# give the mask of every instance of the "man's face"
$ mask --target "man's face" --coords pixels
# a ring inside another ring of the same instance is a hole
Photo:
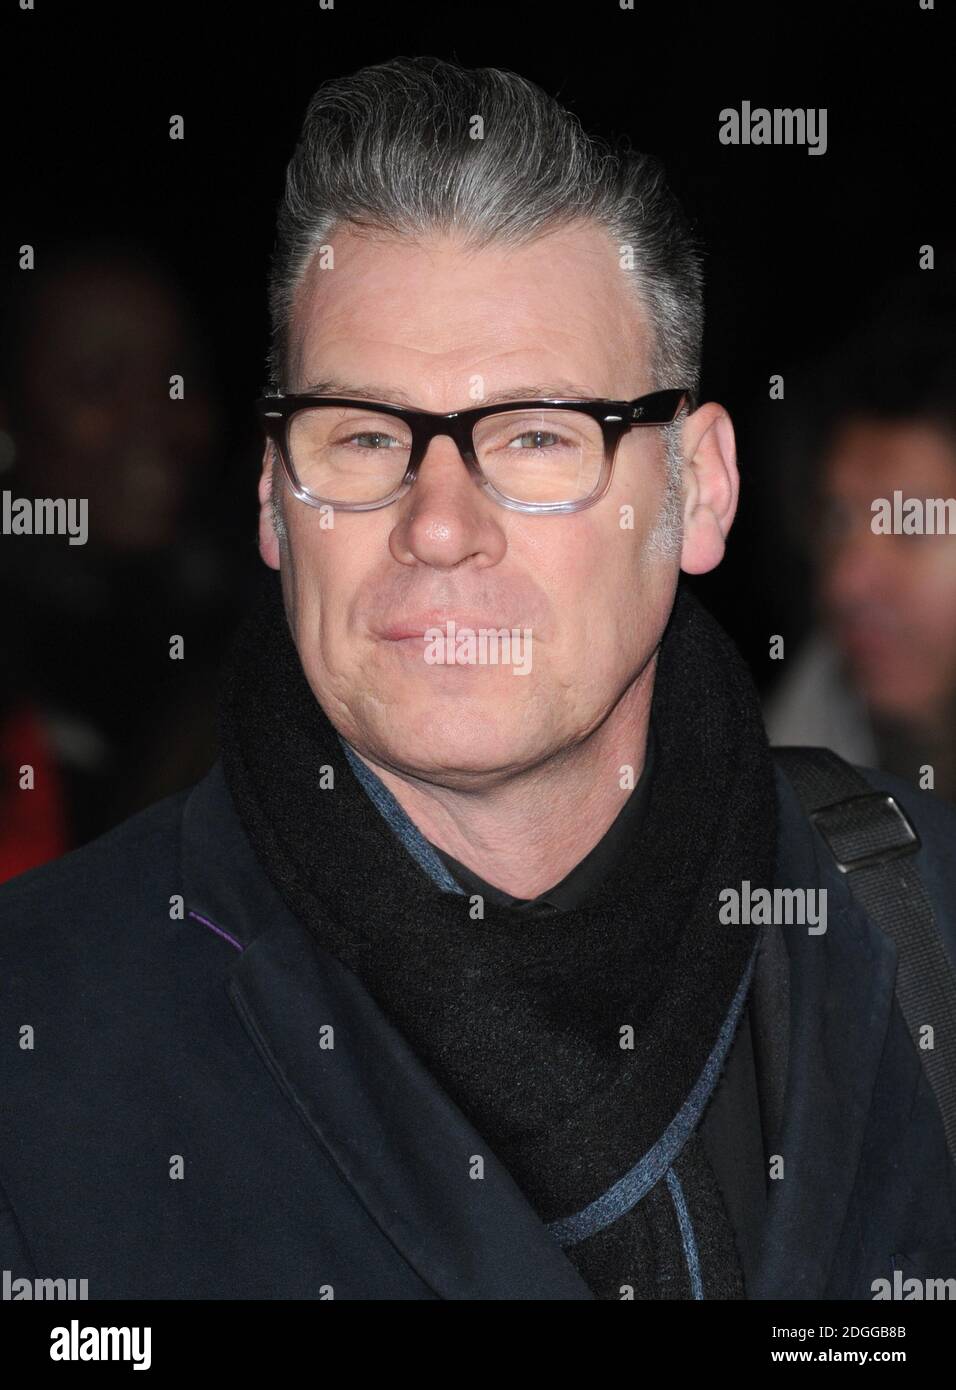
[[[915,721],[934,720],[951,703],[956,693],[956,537],[944,534],[873,534],[871,505],[878,497],[892,502],[895,489],[905,500],[956,497],[956,449],[943,433],[926,424],[857,419],[847,423],[835,439],[822,473],[825,529],[820,585],[824,614],[845,657],[854,683],[875,714]]]
[[[289,543],[279,551],[267,504],[271,452],[264,459],[260,539],[263,557],[281,570],[286,609],[306,677],[334,726],[362,752],[395,771],[460,787],[481,787],[543,761],[582,740],[601,723],[641,672],[631,699],[649,698],[652,656],[668,618],[679,560],[648,544],[666,492],[665,444],[660,428],[631,430],[620,443],[610,490],[598,504],[575,515],[531,515],[502,508],[475,485],[450,437],[434,439],[411,491],[390,506],[368,512],[334,512],[334,524],[287,492],[283,500]],[[300,289],[294,331],[299,350],[293,391],[329,377],[376,390],[379,400],[395,400],[399,391],[420,409],[444,412],[472,407],[491,394],[550,382],[554,395],[631,399],[652,389],[649,326],[626,288],[613,242],[592,225],[553,233],[524,248],[466,252],[453,240],[370,239],[345,227],[333,237],[334,270],[312,269]],[[457,628],[531,630],[531,670],[521,676],[514,665],[429,663],[423,639],[393,640],[384,634],[405,624],[444,627],[449,618]],[[621,525],[622,507],[633,507],[633,530]]]

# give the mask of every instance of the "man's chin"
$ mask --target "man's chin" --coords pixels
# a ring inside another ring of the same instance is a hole
[[[467,713],[436,708],[403,715],[394,706],[387,728],[371,732],[370,742],[389,765],[410,775],[449,781],[448,786],[461,779],[460,785],[471,785],[480,780],[508,774],[533,758],[533,751],[528,745],[528,728],[514,727],[490,710],[484,715],[474,709]]]

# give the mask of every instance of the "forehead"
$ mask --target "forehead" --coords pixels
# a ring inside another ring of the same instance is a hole
[[[475,375],[487,375],[489,390],[513,380],[551,379],[588,380],[594,393],[636,391],[649,376],[651,340],[647,314],[637,297],[632,273],[622,268],[619,248],[605,230],[589,222],[555,230],[521,246],[470,247],[459,237],[435,234],[420,239],[368,233],[343,224],[313,258],[296,295],[292,327],[293,369],[299,386],[334,375],[360,382],[363,373],[420,391],[423,377],[450,388]]]

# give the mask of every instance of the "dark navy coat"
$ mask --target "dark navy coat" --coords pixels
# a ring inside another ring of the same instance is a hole
[[[283,904],[253,855],[218,766],[194,788],[160,802],[85,848],[0,886],[0,1267],[17,1276],[88,1279],[89,1298],[590,1299],[593,1295],[516,1185],[352,974],[320,947]],[[828,889],[827,932],[773,926],[784,974],[762,990],[788,1022],[781,1147],[786,1178],[771,1183],[758,1272],[748,1291],[751,1298],[870,1298],[877,1277],[956,1277],[956,1169],[947,1152],[941,1119],[894,995],[896,948],[850,899],[846,883],[779,772],[779,886]],[[921,832],[919,861],[950,955],[956,961],[956,816],[943,802],[875,772],[872,785],[892,792]],[[484,1180],[469,1178],[470,1159],[485,1155]],[[319,1045],[326,1025],[334,1026],[334,1050]],[[177,894],[186,904],[183,918],[169,915]]]

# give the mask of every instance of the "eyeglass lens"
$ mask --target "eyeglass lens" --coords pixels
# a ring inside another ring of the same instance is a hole
[[[577,411],[535,409],[488,414],[477,422],[473,435],[475,454],[484,476],[503,496],[526,504],[573,502],[587,498],[598,484],[604,459],[604,436],[599,421]],[[411,429],[400,418],[353,407],[313,406],[295,412],[289,420],[288,445],[292,465],[301,485],[312,495],[332,503],[367,503],[385,498],[400,485],[408,466],[412,443]]]

